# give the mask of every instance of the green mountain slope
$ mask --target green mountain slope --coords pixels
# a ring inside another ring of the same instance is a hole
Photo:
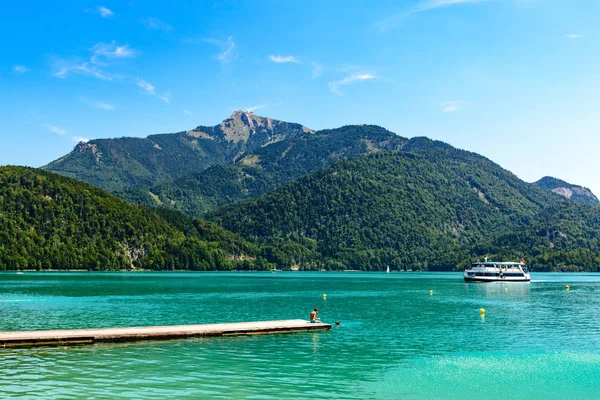
[[[571,184],[556,178],[546,176],[534,183],[535,185],[580,203],[589,205],[600,206],[600,202],[590,189],[577,185]]]
[[[232,162],[245,153],[266,145],[313,131],[298,124],[284,122],[258,116],[250,112],[237,111],[219,125],[212,127],[200,126],[191,131],[168,134],[153,135],[143,138],[100,139],[78,144],[72,152],[46,165],[44,169],[81,180],[111,192],[121,191],[126,189],[151,186],[201,171],[213,165]]]
[[[497,235],[483,240],[474,248],[474,254],[480,255],[491,254],[500,259],[517,259],[524,254],[533,264],[534,269],[539,269],[555,271],[579,272],[583,271],[600,272],[600,215],[596,207],[566,201],[547,207],[541,211],[530,225],[518,230]]]
[[[188,269],[205,270],[243,268],[266,268],[267,264],[259,255],[260,249],[229,232],[212,224],[199,220],[192,220],[179,213],[166,210],[153,210],[128,203],[90,185],[38,169],[19,167],[0,167],[0,269],[34,268],[39,269],[89,269],[93,270],[142,268],[149,269]]]
[[[139,189],[118,193],[118,196],[134,202],[154,206],[172,208],[193,216],[201,216],[210,210],[260,196],[300,177],[330,166],[342,159],[384,150],[400,150],[408,140],[377,126],[363,125],[353,125],[294,137],[263,147],[243,156],[233,164],[216,165],[202,172],[188,176],[147,189]]]
[[[487,159],[476,154],[455,149],[448,145],[423,138],[414,138],[406,144],[403,152],[389,152],[359,157],[338,163],[331,168],[313,174],[252,201],[218,210],[211,216],[223,226],[248,238],[265,242],[290,242],[302,246],[304,253],[296,256],[293,248],[287,256],[290,263],[296,263],[301,259],[309,267],[368,269],[384,269],[388,264],[392,268],[450,269],[467,263],[477,256],[525,257],[537,268],[554,268],[569,267],[556,255],[560,251],[573,251],[585,249],[586,269],[595,269],[600,261],[597,244],[600,231],[598,218],[588,221],[576,207],[581,207],[523,181]],[[515,242],[506,244],[501,240],[511,234]],[[537,245],[536,249],[525,246],[533,243]]]

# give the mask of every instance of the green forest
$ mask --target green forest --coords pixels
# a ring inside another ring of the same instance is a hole
[[[304,178],[255,200],[217,210],[210,217],[224,227],[258,243],[290,242],[295,244],[281,261],[290,265],[301,262],[316,268],[374,270],[390,269],[450,270],[467,265],[471,260],[488,255],[500,259],[527,259],[533,270],[597,270],[600,263],[600,219],[597,208],[581,205],[527,183],[483,157],[420,137],[406,144],[405,150],[414,152],[388,152],[354,158]]]
[[[178,213],[166,210],[156,210],[128,203],[90,185],[38,169],[19,167],[0,167],[0,269],[72,269],[103,270],[136,269],[167,270],[179,269],[200,270],[264,269],[273,267],[260,255],[260,248],[217,226],[200,220],[193,220]]]

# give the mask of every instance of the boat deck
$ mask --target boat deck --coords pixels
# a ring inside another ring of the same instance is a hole
[[[266,334],[299,332],[304,331],[331,330],[332,325],[323,323],[313,323],[303,320],[279,320],[275,321],[265,321],[194,325],[158,326],[118,328],[25,331],[15,332],[0,332],[0,347],[58,346],[70,345],[89,344],[101,342],[120,342],[131,341],[176,339],[209,336],[236,336]]]

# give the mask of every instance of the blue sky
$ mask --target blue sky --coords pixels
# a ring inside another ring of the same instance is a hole
[[[548,174],[589,187],[600,195],[600,134],[600,2],[593,0],[444,0],[287,2],[271,0],[253,1],[17,1],[3,2],[0,24],[2,55],[0,62],[0,164],[40,166],[69,152],[79,139],[132,136],[188,130],[198,125],[215,125],[238,109],[253,109],[257,114],[300,123],[317,130],[357,123],[378,124],[406,137],[427,136],[485,155],[529,182]]]

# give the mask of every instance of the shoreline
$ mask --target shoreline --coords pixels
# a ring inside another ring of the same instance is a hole
[[[287,274],[302,273],[343,273],[358,274],[356,273],[389,275],[406,274],[437,273],[452,273],[461,274],[465,271],[459,270],[451,270],[441,271],[437,270],[417,271],[391,271],[389,274],[384,271],[339,270],[279,270],[275,271],[267,270],[212,270],[208,271],[188,270],[155,270],[147,269],[125,270],[97,270],[75,269],[48,269],[42,270],[26,269],[20,270],[0,270],[0,275],[4,274],[35,273],[71,273],[75,272],[80,273],[164,273],[172,274],[185,273],[213,274],[218,273],[246,273],[250,274],[257,273],[269,273],[274,274],[283,273]],[[600,271],[531,271],[535,274],[537,273],[576,274],[600,274]]]

